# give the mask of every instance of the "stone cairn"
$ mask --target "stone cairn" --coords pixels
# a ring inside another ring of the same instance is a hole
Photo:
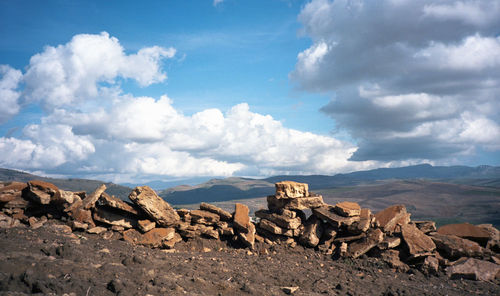
[[[24,224],[34,229],[57,219],[66,224],[64,232],[69,233],[78,238],[74,233],[85,232],[99,235],[105,239],[116,237],[131,243],[156,248],[173,249],[178,242],[195,238],[222,239],[253,249],[257,241],[261,246],[277,244],[282,244],[292,248],[300,244],[305,247],[312,248],[336,258],[348,258],[355,259],[361,256],[367,256],[379,258],[395,269],[405,272],[414,267],[427,274],[436,274],[440,268],[445,270],[451,278],[465,278],[488,281],[500,277],[500,232],[490,224],[472,225],[467,223],[446,225],[437,229],[434,221],[412,221],[404,205],[394,205],[375,214],[353,202],[341,202],[334,205],[325,204],[322,196],[310,193],[307,184],[288,181],[276,183],[276,194],[267,197],[268,209],[255,211],[257,223],[252,222],[247,205],[236,203],[234,212],[230,213],[214,205],[201,203],[198,210],[174,209],[148,186],[136,187],[129,195],[130,202],[108,195],[104,184],[88,195],[84,192],[73,192],[62,190],[49,183],[35,180],[24,183],[16,182],[0,183],[0,228],[18,227]]]

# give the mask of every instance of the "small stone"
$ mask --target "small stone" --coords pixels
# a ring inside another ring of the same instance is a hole
[[[203,201],[200,205],[200,209],[214,213],[220,216],[220,219],[224,221],[230,221],[232,218],[232,214],[214,205],[209,204],[204,202]]]
[[[337,203],[334,208],[335,211],[340,215],[346,217],[359,216],[361,212],[361,208],[358,203],[345,201],[343,202]]]
[[[162,248],[171,249],[173,249],[176,243],[182,241],[182,237],[177,233],[175,233],[172,239],[168,240],[164,240],[162,243]]]
[[[123,233],[123,239],[128,242],[141,245],[152,247],[158,247],[162,246],[163,242],[173,239],[175,235],[175,228],[155,228],[150,231],[146,233],[142,234],[138,231],[134,229],[129,229]]]
[[[93,227],[89,229],[87,229],[87,232],[93,234],[99,234],[103,232],[107,231],[107,229],[103,227],[99,226],[95,226],[97,227]]]
[[[295,293],[299,288],[298,286],[293,286],[289,287],[282,287],[283,292],[290,295],[291,294]]]
[[[438,273],[439,265],[439,260],[435,257],[431,256],[427,256],[423,262],[420,266],[420,270],[425,274],[429,275],[434,274],[434,275]]]
[[[344,242],[349,242],[359,240],[364,238],[368,235],[365,233],[360,233],[362,234],[351,236],[336,237],[334,240],[335,243]]]
[[[72,221],[70,222],[70,226],[74,232],[75,230],[84,231],[88,229],[89,225],[85,223],[83,223],[76,221]]]
[[[308,186],[309,185],[305,183],[301,183],[290,181],[283,181],[275,184],[276,191],[276,195],[275,195],[277,199],[293,199],[298,198],[305,197],[309,196]]]
[[[498,273],[500,272],[500,266],[494,263],[489,262],[475,259],[473,258],[469,258],[464,261],[456,264],[447,268],[447,272],[448,276],[452,279],[457,279],[461,278],[474,280],[487,281],[493,281]]]
[[[137,205],[143,210],[161,226],[171,226],[177,224],[180,220],[180,218],[176,211],[165,201],[156,194],[156,192],[146,185],[141,187],[137,187],[130,193],[129,198]]]
[[[146,219],[144,220],[139,220],[137,225],[139,229],[140,230],[144,233],[149,231],[156,227],[156,223],[150,220]]]

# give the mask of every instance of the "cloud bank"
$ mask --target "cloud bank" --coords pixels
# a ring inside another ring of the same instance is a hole
[[[270,116],[252,112],[245,102],[224,111],[217,109],[205,109],[191,115],[185,115],[174,107],[173,100],[166,95],[157,98],[136,96],[122,91],[122,84],[133,82],[142,87],[165,81],[168,75],[162,71],[162,63],[176,54],[175,48],[150,47],[141,49],[136,53],[127,54],[117,39],[106,33],[95,35],[75,35],[66,45],[48,46],[41,52],[32,57],[24,73],[8,66],[1,66],[0,90],[3,103],[10,107],[0,112],[0,119],[5,121],[30,104],[40,104],[44,113],[37,122],[26,125],[19,137],[0,137],[0,166],[28,170],[34,170],[60,174],[99,177],[116,181],[130,181],[139,176],[212,176],[249,175],[332,173],[376,166],[375,162],[353,162],[348,160],[357,149],[354,145],[331,137],[290,129]]]
[[[474,1],[426,1],[386,0],[382,1],[342,0],[313,0],[304,7],[298,18],[303,25],[303,33],[313,40],[311,47],[298,54],[296,66],[290,77],[299,88],[308,91],[332,93],[332,100],[321,109],[335,120],[336,128],[346,131],[355,139],[359,148],[352,156],[350,160],[362,161],[366,160],[393,161],[414,159],[444,160],[474,154],[477,149],[500,151],[500,38],[497,33],[500,26],[500,2],[496,0]]]

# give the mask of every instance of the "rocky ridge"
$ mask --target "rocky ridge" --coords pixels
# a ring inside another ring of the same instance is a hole
[[[268,208],[257,211],[254,218],[249,217],[248,206],[237,203],[234,212],[230,213],[211,204],[201,203],[199,210],[174,209],[147,186],[137,187],[130,194],[131,203],[106,194],[106,185],[101,185],[93,193],[64,191],[49,183],[38,181],[30,181],[26,183],[11,182],[0,185],[0,228],[10,228],[26,225],[33,229],[40,228],[51,219],[66,223],[65,234],[76,237],[81,233],[94,233],[105,239],[116,238],[137,245],[170,250],[175,249],[175,244],[201,237],[226,242],[233,247],[254,250],[256,243],[271,246],[279,245],[294,248],[299,244],[330,256],[334,259],[368,257],[378,258],[400,272],[407,272],[415,268],[430,276],[444,270],[451,279],[462,278],[493,282],[500,277],[500,232],[490,225],[453,224],[436,229],[433,221],[412,221],[404,205],[395,205],[375,214],[353,202],[343,202],[332,205],[325,204],[321,196],[309,192],[307,184],[285,181],[276,183],[276,194],[267,197]]]

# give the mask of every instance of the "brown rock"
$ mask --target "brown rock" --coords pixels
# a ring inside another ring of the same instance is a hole
[[[244,244],[248,247],[252,249],[254,248],[255,239],[256,229],[253,223],[250,222],[247,229],[247,232],[241,232],[243,231],[238,232],[238,236],[243,243]]]
[[[12,218],[2,213],[0,213],[0,228],[9,228],[16,227],[21,225],[19,220]]]
[[[107,229],[107,228],[99,226],[95,226],[97,227],[94,227],[87,229],[87,232],[93,234],[100,234],[108,230]]]
[[[302,233],[299,238],[299,242],[300,242],[304,245],[310,247],[316,247],[319,243],[323,232],[322,223],[320,219],[313,215],[312,215],[306,220],[305,224],[304,229]]]
[[[166,240],[162,242],[162,247],[168,249],[173,249],[176,243],[182,241],[182,237],[177,233],[175,233],[173,238],[169,240]]]
[[[37,229],[43,226],[43,225],[47,220],[48,219],[44,216],[42,217],[46,219],[41,219],[39,220],[35,217],[33,216],[28,219],[28,222],[30,226],[30,228],[35,229]]]
[[[230,225],[228,222],[222,221],[219,221],[217,224],[218,229],[219,227],[219,235],[222,236],[234,236],[234,230],[232,226],[232,222]]]
[[[333,226],[332,225],[327,223],[323,225],[323,237],[324,239],[328,239],[335,238],[337,234],[338,228]]]
[[[344,217],[339,215],[335,213],[334,208],[333,206],[328,205],[312,209],[314,215],[321,219],[325,220],[329,223],[335,227],[348,226],[355,222],[360,220],[360,216],[350,217]]]
[[[439,267],[439,260],[435,257],[431,256],[427,256],[419,267],[422,272],[427,275],[436,274],[438,273]]]
[[[353,234],[366,232],[370,227],[371,226],[372,216],[371,211],[368,209],[363,208],[360,212],[360,220],[355,222],[348,226],[348,231]]]
[[[339,256],[342,257],[347,257],[348,255],[348,244],[344,242],[342,243],[341,244],[339,248]]]
[[[151,230],[156,226],[155,222],[154,222],[150,220],[147,219],[143,220],[138,220],[137,225],[140,231],[144,232],[143,233],[147,232]]]
[[[200,205],[200,209],[214,213],[220,216],[220,219],[224,221],[230,221],[232,218],[232,214],[214,205],[209,204],[204,202],[203,201]]]
[[[388,233],[392,233],[396,231],[398,225],[402,226],[410,222],[410,214],[408,214],[404,205],[394,205],[383,210],[375,214],[376,221],[383,230],[384,232]]]
[[[0,203],[5,203],[17,198],[17,199],[22,198],[22,191],[27,187],[27,183],[13,182],[11,184],[0,188]]]
[[[281,235],[291,237],[295,236],[293,230],[289,229],[285,229],[280,227],[271,221],[270,221],[266,219],[261,219],[258,225],[261,229],[267,230],[269,232],[277,235]]]
[[[83,199],[82,201],[82,205],[83,209],[87,210],[93,208],[94,208],[95,204],[98,200],[102,194],[106,189],[106,185],[104,184],[102,184],[91,194]]]
[[[104,192],[100,195],[100,196],[98,200],[98,205],[102,206],[106,206],[111,208],[125,212],[132,215],[139,216],[143,216],[143,212],[133,204],[130,204],[114,196],[110,196],[110,195]]]
[[[125,228],[131,228],[137,226],[137,219],[129,215],[123,214],[117,211],[109,211],[104,208],[100,207],[96,207],[93,212],[93,220],[110,225],[121,226]]]
[[[194,238],[200,235],[199,226],[200,225],[191,225],[188,223],[184,222],[177,224],[177,230],[182,237],[187,239]]]
[[[69,225],[73,231],[77,230],[82,231],[84,231],[88,229],[89,225],[85,223],[83,223],[76,221],[71,221]]]
[[[365,233],[360,233],[362,234],[351,236],[336,237],[334,240],[335,243],[345,242],[349,242],[359,240],[366,237],[368,235]]]
[[[410,224],[402,225],[402,237],[408,249],[410,255],[414,257],[424,253],[431,252],[435,250],[436,246],[432,239],[419,230],[415,225]]]
[[[280,227],[286,229],[295,229],[299,228],[302,223],[301,219],[299,217],[291,218],[287,215],[282,215],[266,210],[259,210],[255,212],[255,216],[264,219],[271,221]]]
[[[220,221],[220,216],[217,214],[213,213],[209,211],[201,210],[192,210],[190,213],[191,216],[191,220],[195,223],[209,225],[213,225]]]
[[[210,226],[203,225],[199,225],[199,229],[200,235],[204,236],[208,238],[217,239],[219,239],[219,233],[217,230]]]
[[[27,200],[19,196],[17,196],[15,197],[3,205],[3,209],[13,209],[11,210],[18,209],[25,209],[29,207],[30,206],[30,202]]]
[[[273,211],[277,211],[281,209],[298,210],[303,210],[315,208],[320,207],[325,205],[322,196],[318,195],[293,199],[279,199],[272,195],[267,197],[268,208]]]
[[[407,272],[410,268],[407,264],[403,263],[400,259],[399,252],[400,251],[391,249],[385,251],[380,254],[380,258],[385,262],[391,267],[396,269],[401,272]]]
[[[58,188],[54,185],[50,183],[42,181],[36,180],[27,182],[27,197],[39,204],[43,204],[45,205],[49,204],[53,200],[60,200],[60,193]]]
[[[434,221],[412,221],[411,223],[415,225],[419,230],[426,234],[430,233],[431,232],[435,232],[436,230],[436,225]]]
[[[463,239],[453,235],[445,235],[437,233],[432,233],[431,238],[434,242],[438,251],[447,258],[452,260],[457,259],[461,257],[481,257],[485,254],[485,250],[478,243],[465,239]]]
[[[180,218],[176,211],[165,201],[156,194],[156,192],[146,185],[141,187],[137,187],[130,193],[129,198],[137,205],[143,210],[161,226],[171,226],[177,224],[180,220]]]
[[[277,199],[291,199],[310,196],[309,195],[308,188],[308,184],[304,183],[300,183],[291,181],[283,181],[275,184],[276,191],[276,195],[275,195]]]
[[[345,201],[336,204],[334,210],[340,215],[346,217],[359,216],[361,212],[361,208],[358,203]]]
[[[390,249],[395,248],[399,246],[401,242],[401,239],[398,237],[392,237],[386,236],[383,241],[379,244],[379,248],[383,250],[386,249]]]
[[[440,234],[449,235],[453,235],[474,241],[478,243],[482,246],[486,246],[487,243],[490,238],[489,232],[482,228],[468,223],[463,223],[459,224],[451,224],[440,227],[437,231]]]
[[[370,229],[367,233],[367,237],[359,241],[354,242],[349,245],[348,249],[348,253],[349,257],[356,258],[364,254],[383,241],[384,237],[384,233],[379,229]]]
[[[59,189],[60,193],[60,199],[54,202],[61,204],[64,204],[65,206],[66,207],[78,201],[79,200],[81,200],[80,196],[71,191],[67,191]]]
[[[234,222],[234,226],[240,230],[243,230],[245,233],[251,227],[250,224],[251,224],[249,214],[249,210],[247,206],[243,204],[239,203],[235,203]]]
[[[500,231],[491,224],[482,224],[477,226],[483,229],[489,233],[490,237],[490,238],[486,246],[486,248],[487,248],[497,253],[500,253]]]
[[[78,201],[65,210],[68,214],[71,217],[77,222],[89,224],[91,227],[95,226],[95,223],[92,217],[92,211],[83,209],[82,202],[83,201]]]
[[[500,270],[500,266],[494,263],[489,262],[475,259],[473,258],[469,258],[464,261],[451,266],[446,269],[448,276],[452,279],[457,279],[461,278],[474,280],[487,281],[493,281]]]
[[[164,242],[173,239],[175,236],[175,228],[155,228],[150,231],[146,233],[142,234],[134,229],[130,229],[124,232],[123,233],[123,239],[131,243],[152,247],[158,247],[162,246]]]
[[[176,212],[177,212],[179,216],[183,218],[185,215],[189,215],[190,214],[190,210],[186,209],[177,209]]]

